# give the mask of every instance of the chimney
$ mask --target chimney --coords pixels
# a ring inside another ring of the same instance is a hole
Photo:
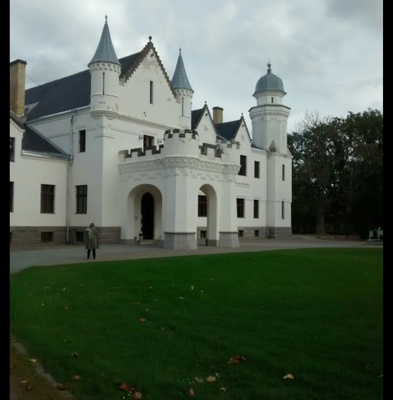
[[[25,101],[25,78],[26,62],[22,60],[18,59],[10,63],[10,110],[14,112],[17,115],[21,117],[24,115]]]
[[[213,122],[214,124],[218,124],[223,122],[223,108],[219,107],[213,107]]]

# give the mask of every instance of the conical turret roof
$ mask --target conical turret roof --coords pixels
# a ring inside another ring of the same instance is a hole
[[[181,53],[181,49],[179,49],[179,54],[176,67],[173,75],[172,82],[171,80],[173,89],[184,89],[188,90],[193,91],[193,90],[189,82],[185,69]]]
[[[120,66],[120,63],[117,57],[112,43],[108,25],[107,20],[107,16],[105,16],[105,22],[100,40],[98,46],[94,55],[92,59],[88,65],[89,67],[92,63],[101,62],[107,62],[115,64]]]

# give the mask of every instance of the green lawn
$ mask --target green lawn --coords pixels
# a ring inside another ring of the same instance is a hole
[[[307,249],[213,255],[198,255],[155,259],[87,263],[49,267],[32,267],[10,276],[10,331],[56,380],[64,384],[81,400],[137,399],[136,392],[142,393],[142,400],[220,399],[231,400],[381,400],[383,390],[383,284],[383,249],[341,249]]]

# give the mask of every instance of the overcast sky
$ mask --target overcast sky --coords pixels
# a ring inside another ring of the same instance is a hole
[[[382,0],[136,0],[10,0],[10,62],[19,59],[26,61],[26,84],[28,88],[83,71],[95,53],[107,15],[111,37],[118,59],[141,51],[150,36],[170,79],[173,75],[180,47],[188,78],[193,89],[193,109],[201,109],[206,102],[210,109],[216,106],[223,107],[224,122],[239,119],[243,113],[251,134],[251,125],[248,110],[257,104],[253,95],[258,79],[267,73],[267,64],[270,60],[273,73],[282,79],[286,93],[282,103],[291,108],[288,124],[288,133],[293,132],[306,113],[317,113],[325,117],[346,117],[349,111],[356,113],[365,111],[369,108],[383,111],[383,49]]]

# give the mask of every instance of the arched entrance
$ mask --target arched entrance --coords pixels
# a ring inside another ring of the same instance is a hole
[[[141,202],[141,226],[142,238],[145,240],[150,240],[154,239],[154,199],[151,193],[148,192],[142,195]]]

